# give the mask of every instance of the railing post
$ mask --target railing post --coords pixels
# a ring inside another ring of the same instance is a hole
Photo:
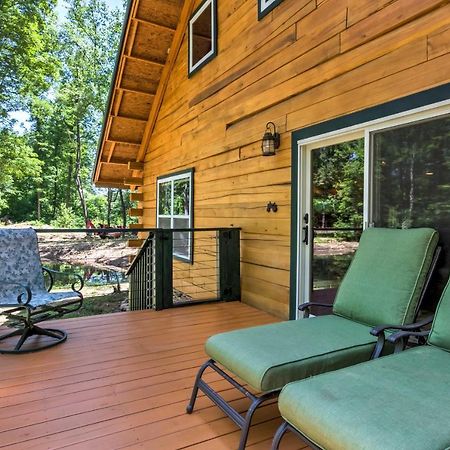
[[[155,232],[155,301],[154,306],[156,310],[159,310],[172,307],[173,305],[173,232],[170,230],[164,230],[160,229]]]
[[[240,277],[240,229],[234,229],[230,230],[218,230],[219,262],[219,295],[220,299],[225,301],[240,300],[241,296]]]

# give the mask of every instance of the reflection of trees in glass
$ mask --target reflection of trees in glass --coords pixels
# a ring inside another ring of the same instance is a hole
[[[448,227],[450,216],[450,116],[374,133],[373,140],[375,175],[375,202],[374,220],[377,226],[400,227],[405,228],[423,226],[439,227],[443,226]]]
[[[189,179],[183,179],[174,181],[174,208],[173,215],[189,215]]]
[[[362,227],[363,197],[364,151],[364,139],[359,139],[314,150],[312,154],[313,196],[313,208],[314,212],[313,227]]]
[[[159,186],[159,212],[157,212],[161,215],[171,215],[171,182],[166,182],[168,183],[161,183]]]

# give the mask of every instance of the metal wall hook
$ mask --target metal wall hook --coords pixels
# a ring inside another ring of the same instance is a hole
[[[278,207],[276,203],[274,202],[269,202],[266,208],[267,212],[273,211],[274,213],[278,211]]]

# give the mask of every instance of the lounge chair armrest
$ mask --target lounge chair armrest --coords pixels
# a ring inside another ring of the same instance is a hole
[[[372,355],[372,359],[378,358],[382,353],[385,344],[385,340],[387,339],[391,342],[389,338],[386,339],[385,331],[390,330],[402,330],[398,333],[396,333],[389,337],[395,336],[400,333],[405,333],[420,332],[422,327],[431,323],[433,319],[433,316],[430,316],[420,321],[412,324],[404,325],[380,325],[373,328],[370,333],[378,338],[374,351]],[[399,351],[396,343],[395,352]],[[402,351],[406,342],[402,340],[403,344]]]
[[[423,331],[400,331],[391,335],[386,338],[391,343],[395,345],[394,354],[404,350],[408,339],[410,337],[426,338],[429,334],[431,330],[427,330]]]
[[[315,302],[307,302],[298,306],[298,310],[300,311],[304,311],[305,312],[304,317],[307,318],[309,317],[311,307],[325,307],[332,308],[333,306],[332,304]]]
[[[424,326],[430,324],[433,320],[433,316],[429,316],[424,319],[418,322],[406,325],[380,325],[373,328],[370,333],[375,336],[379,336],[383,332],[387,330],[394,330],[411,331],[415,331],[419,330]]]
[[[18,305],[25,306],[29,304],[31,300],[32,296],[32,292],[28,286],[18,282],[6,280],[0,280],[0,285],[6,285],[15,286],[24,290],[20,293],[17,298],[17,305],[16,303],[12,304],[1,304],[1,306],[13,307]]]
[[[72,290],[75,292],[80,293],[80,292],[84,286],[84,282],[83,278],[79,275],[75,273],[71,273],[63,272],[58,271],[44,267],[42,267],[42,270],[48,274],[50,279],[50,284],[48,288],[47,289],[48,292],[50,292],[54,284],[54,275],[61,275],[73,277],[75,278],[75,280],[71,285]],[[77,282],[80,285],[77,290]]]

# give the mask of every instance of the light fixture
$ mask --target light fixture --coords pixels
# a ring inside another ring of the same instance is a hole
[[[280,134],[276,132],[276,125],[272,122],[268,122],[266,125],[266,129],[262,141],[262,146],[261,144],[262,152],[263,156],[271,156],[275,155],[276,151],[280,146]],[[273,128],[273,133],[271,130],[271,125]]]

